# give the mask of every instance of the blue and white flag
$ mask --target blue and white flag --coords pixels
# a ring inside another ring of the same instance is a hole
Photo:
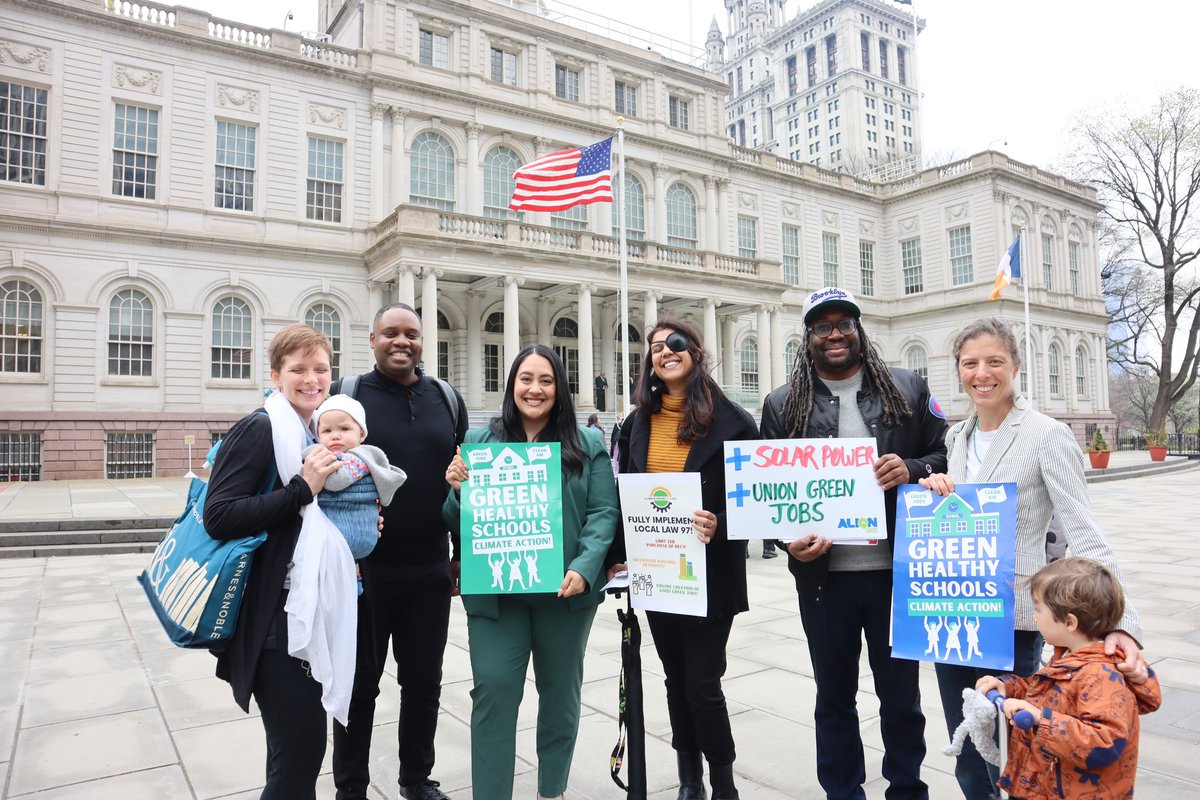
[[[1020,268],[1020,234],[1018,234],[1006,251],[998,266],[993,289],[989,296],[988,300],[995,300],[999,298],[1002,290],[1011,283],[1011,279],[1021,277]]]

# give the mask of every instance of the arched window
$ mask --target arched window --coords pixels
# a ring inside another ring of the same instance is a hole
[[[1049,393],[1056,396],[1061,394],[1061,383],[1060,379],[1061,367],[1061,357],[1059,348],[1056,344],[1052,344],[1049,349],[1047,357],[1048,361],[1048,371]]]
[[[787,342],[785,349],[785,379],[790,380],[790,377],[794,371],[799,355],[802,344],[800,340],[794,339]]]
[[[245,301],[235,297],[226,297],[218,301],[213,308],[211,358],[211,378],[223,379],[249,380],[251,376],[251,355],[253,347],[252,325],[253,321],[251,309]]]
[[[504,316],[502,312],[493,312],[486,317],[484,324],[484,332],[486,336],[483,346],[484,391],[494,393],[501,391],[501,352],[503,343],[501,337],[504,331]]]
[[[43,322],[43,299],[37,288],[29,282],[19,279],[0,282],[0,373],[40,373],[42,368]]]
[[[578,362],[579,346],[579,330],[577,322],[573,319],[564,316],[555,321],[552,331],[552,339],[568,341],[554,341],[554,350],[563,362],[567,375],[570,394],[577,394],[579,382]]]
[[[329,304],[324,302],[315,304],[309,308],[305,315],[305,323],[323,333],[329,340],[332,348],[331,371],[331,380],[338,380],[341,376],[340,364],[342,331],[340,316],[336,308]]]
[[[567,230],[577,231],[586,230],[588,226],[588,205],[577,205],[563,211],[552,212],[550,221],[552,227]]]
[[[1086,378],[1087,364],[1087,356],[1084,348],[1081,346],[1076,348],[1074,362],[1075,384],[1075,390],[1077,398],[1085,398],[1087,395],[1087,382]]]
[[[693,249],[697,247],[697,205],[695,196],[684,183],[674,183],[666,192],[667,238],[668,245]]]
[[[410,197],[415,204],[429,206],[448,211],[454,211],[454,198],[455,166],[454,153],[448,142],[440,135],[427,131],[417,136],[413,142],[411,153]]]
[[[626,235],[627,241],[642,241],[646,238],[645,225],[645,193],[641,182],[633,175],[627,172],[625,176],[625,194],[624,198]],[[617,236],[619,221],[616,201],[612,208],[612,217],[613,235]]]
[[[486,333],[499,334],[503,334],[504,330],[504,316],[502,312],[495,312],[489,315],[485,323],[484,329]]]
[[[928,358],[925,349],[919,345],[915,345],[909,349],[906,359],[906,368],[916,373],[923,379],[928,381]]]
[[[521,161],[516,152],[505,146],[497,146],[488,151],[484,159],[483,186],[484,195],[483,212],[485,217],[500,219],[518,219],[521,214],[508,208],[515,186],[513,174],[521,165]]]
[[[741,377],[741,386],[742,390],[757,397],[759,387],[758,360],[758,349],[756,339],[751,336],[743,341],[740,355]]]
[[[152,376],[153,320],[153,302],[143,293],[135,289],[125,289],[118,292],[111,300],[109,309],[107,374],[115,376]]]

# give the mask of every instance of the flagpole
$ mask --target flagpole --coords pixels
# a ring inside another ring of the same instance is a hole
[[[1022,268],[1022,284],[1024,300],[1025,348],[1026,367],[1029,384],[1028,399],[1032,408],[1035,404],[1035,372],[1032,351],[1032,343],[1028,285],[1029,263],[1025,257],[1026,229],[1023,225],[1021,229],[1019,249]]]
[[[620,379],[623,399],[622,418],[628,417],[631,399],[628,331],[629,327],[629,316],[626,226],[624,216],[625,185],[624,181],[625,165],[623,116],[618,116],[617,121],[618,171],[617,192],[615,196],[618,224],[619,274],[619,286],[621,313],[621,330],[622,366]]]

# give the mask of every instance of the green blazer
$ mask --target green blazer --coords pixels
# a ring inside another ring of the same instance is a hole
[[[563,471],[563,551],[565,568],[577,572],[586,580],[588,589],[584,593],[567,599],[570,609],[581,609],[598,605],[603,599],[603,562],[620,523],[616,486],[611,461],[602,438],[597,432],[579,426],[579,438],[585,454],[582,474],[569,476]],[[497,618],[499,611],[498,595],[483,595],[462,595],[463,606],[468,615]],[[461,507],[458,494],[450,491],[443,507],[443,518],[456,541],[455,553],[459,552]],[[487,427],[469,429],[463,444],[499,442]]]

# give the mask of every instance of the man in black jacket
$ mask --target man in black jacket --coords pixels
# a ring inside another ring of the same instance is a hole
[[[856,704],[859,659],[864,635],[880,709],[880,728],[885,750],[882,772],[889,782],[888,800],[928,799],[928,788],[919,775],[925,753],[924,720],[919,701],[918,662],[891,658],[889,641],[896,487],[946,469],[945,420],[924,379],[911,371],[888,368],[867,338],[854,296],[843,289],[829,287],[810,294],[804,306],[807,346],[797,363],[790,383],[773,391],[763,405],[762,438],[875,437],[880,455],[873,470],[884,491],[888,537],[882,544],[834,546],[830,540],[810,534],[787,544],[789,567],[795,580],[817,688],[815,712],[818,778],[829,799],[864,798],[865,765]]]
[[[364,406],[370,429],[370,444],[382,448],[391,463],[409,475],[389,506],[382,509],[384,525],[376,549],[361,562],[363,593],[359,602],[358,655],[348,728],[335,722],[333,768],[338,800],[365,800],[369,779],[368,761],[376,700],[390,642],[394,650],[401,701],[398,736],[400,797],[410,800],[449,800],[430,777],[434,763],[434,743],[440,700],[443,655],[447,641],[451,597],[458,588],[448,549],[448,533],[440,512],[448,490],[443,474],[467,430],[467,411],[461,397],[453,390],[446,391],[420,370],[423,336],[420,318],[410,306],[396,303],[384,307],[376,314],[370,338],[376,361],[375,370],[361,377],[353,393]],[[331,391],[341,391],[340,381]]]
[[[608,386],[608,382],[605,371],[601,371],[594,379],[595,396],[594,400],[597,411],[602,412],[606,411],[606,395]]]

